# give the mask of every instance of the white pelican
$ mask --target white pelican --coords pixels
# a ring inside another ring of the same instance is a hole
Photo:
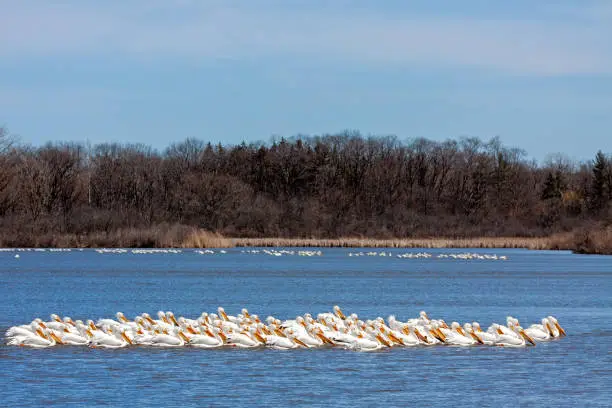
[[[40,328],[46,328],[40,319],[36,319],[27,325],[22,325],[10,327],[7,331],[5,335],[8,339],[10,337],[21,336],[35,336]]]
[[[450,329],[443,328],[439,328],[440,332],[444,335],[443,339],[446,344],[457,346],[471,346],[477,343],[476,340],[468,336],[458,322],[452,322]]]
[[[95,332],[92,332],[93,336],[90,342],[90,347],[95,348],[107,348],[111,349],[122,348],[127,346],[133,344],[132,340],[125,335],[125,329],[117,329],[113,331],[113,328],[108,328],[109,334],[105,331],[99,330]]]
[[[227,340],[227,344],[242,348],[250,348],[257,347],[263,345],[258,341],[250,337],[250,333],[247,331],[236,331],[230,328],[225,333]]]
[[[265,335],[265,341],[266,341],[265,345],[270,348],[278,350],[284,350],[293,349],[299,346],[289,338],[285,336],[281,336],[276,334]]]
[[[566,333],[564,329],[559,324],[557,319],[553,316],[548,316],[547,318],[552,324],[553,329],[556,329],[555,333],[555,337],[564,336],[566,336]]]
[[[15,345],[24,347],[39,348],[45,348],[54,346],[59,343],[61,343],[55,334],[49,329],[42,329],[38,335],[32,336],[28,335],[24,336],[17,336],[13,337],[9,340],[8,345]]]
[[[374,333],[374,329],[369,326],[366,330],[365,334],[361,332],[354,332],[354,341],[350,344],[346,347],[351,350],[364,352],[373,351],[379,350],[385,347],[376,337]]]
[[[218,348],[224,346],[224,342],[222,338],[217,334],[218,330],[217,328],[213,328],[212,330],[205,326],[202,326],[202,334],[189,335],[188,344],[191,346],[201,348]]]
[[[163,332],[152,335],[147,344],[148,346],[157,347],[180,347],[185,345],[185,338],[179,334],[181,329],[174,327],[172,330],[172,334]]]
[[[547,318],[543,318],[541,321],[541,324],[532,324],[529,328],[525,329],[525,333],[535,340],[538,341],[546,341],[551,339],[554,337],[552,328]]]

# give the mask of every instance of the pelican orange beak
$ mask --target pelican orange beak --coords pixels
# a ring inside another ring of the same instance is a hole
[[[56,343],[61,345],[64,344],[60,338],[58,337],[57,336],[54,332],[50,332],[50,336]]]
[[[227,341],[227,336],[222,332],[224,331],[220,331],[219,334],[219,338],[220,336],[224,343],[228,342]]]
[[[469,333],[473,339],[477,341],[479,344],[483,345],[484,343],[482,339],[475,333],[473,331]]]
[[[149,316],[145,317],[145,319],[152,325],[156,325],[157,323]]]
[[[404,327],[402,330],[402,332],[408,336],[410,335],[410,331],[408,327]]]
[[[85,332],[89,337],[93,337],[93,334],[89,328],[85,330]]]
[[[499,335],[503,335],[504,334],[502,330],[499,328],[497,328],[497,332]]]
[[[171,315],[170,320],[171,318],[172,323],[177,326],[180,326],[174,315]]]
[[[339,307],[337,307],[337,309],[335,311],[336,316],[345,321],[346,317],[343,313]]]
[[[44,322],[40,322],[39,325],[43,328],[47,329],[47,327]]]
[[[305,328],[307,328],[306,323],[303,321],[301,321],[300,324],[302,326]]]
[[[546,323],[546,327],[549,332],[550,336],[553,337],[554,337],[554,332],[552,328],[549,324],[550,323]]]
[[[333,341],[332,341],[328,338],[320,331],[316,333],[317,337],[319,337],[320,340],[324,342],[323,343],[331,345],[334,345]]]
[[[444,342],[446,342],[446,336],[441,331],[439,328],[436,328],[436,331],[443,341]]]
[[[187,343],[189,343],[189,338],[187,338],[187,337],[183,332],[179,330],[178,333],[178,334],[181,338],[181,339]]]
[[[278,335],[280,337],[286,337],[286,335],[279,329],[277,327],[274,331],[276,335]]]
[[[55,316],[54,320],[57,322],[63,323],[63,321],[58,317],[60,316]]]
[[[554,324],[555,326],[563,336],[566,336],[566,334],[565,330],[561,327],[557,321],[555,321]]]
[[[430,334],[435,338],[443,343],[446,343],[446,339],[444,335],[437,329],[432,329],[431,331],[430,329]]]
[[[405,345],[403,341],[399,338],[394,335],[393,333],[389,332],[388,335],[391,340],[396,343],[400,345]]]
[[[195,335],[196,334],[198,333],[191,327],[193,326],[188,325],[187,327],[187,331],[190,333]]]
[[[37,329],[36,331],[36,335],[37,334],[41,337],[45,339],[47,339],[47,338],[43,332],[41,331],[43,330]]]
[[[429,333],[435,338],[440,341],[442,341],[442,340],[438,334],[434,329],[430,329],[432,330],[429,330]]]
[[[464,328],[458,327],[457,330],[458,333],[464,336],[467,336],[463,329]]]
[[[122,338],[130,345],[133,345],[133,343],[131,339],[126,335],[124,331],[123,331],[120,333]]]
[[[428,317],[427,313],[423,313],[423,317],[429,321],[430,321],[430,318]]]
[[[519,332],[523,338],[533,345],[534,346],[536,346],[536,344],[534,340],[528,335],[523,331],[525,330],[520,330]]]
[[[70,333],[71,332],[67,329],[69,328],[65,328],[62,330],[66,333]]]
[[[122,315],[121,318],[122,322],[126,323],[130,322],[129,321],[126,317]]]
[[[387,347],[391,347],[391,344],[384,339],[380,334],[377,334],[376,337],[377,340],[382,344]]]
[[[76,327],[76,325],[72,319],[71,318],[67,320],[67,323],[75,327]]]
[[[427,344],[429,344],[430,343],[428,339],[422,335],[416,327],[414,329],[415,334],[419,340]]]
[[[228,316],[225,312],[226,311],[222,310],[219,312],[221,316],[225,321],[229,321]]]
[[[260,333],[256,330],[255,330],[253,334],[254,336],[260,343],[265,344],[266,342],[266,341]]]
[[[295,338],[295,337],[291,339],[293,342],[305,348],[308,348],[308,346],[303,342],[297,338]]]
[[[163,321],[168,324],[172,324],[171,323],[168,319],[167,316],[163,315],[162,320]]]
[[[245,309],[244,314],[244,315],[246,318],[250,318],[250,314],[247,309],[246,311]]]

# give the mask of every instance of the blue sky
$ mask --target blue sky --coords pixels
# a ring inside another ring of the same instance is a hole
[[[199,0],[130,0],[111,2],[88,0],[0,0],[0,122],[27,143],[40,144],[50,140],[142,142],[161,149],[171,142],[191,137],[226,143],[267,140],[273,135],[329,133],[356,128],[367,134],[397,134],[400,138],[423,137],[439,140],[464,136],[501,137],[505,144],[525,148],[530,156],[542,161],[548,153],[562,152],[578,160],[590,159],[599,148],[612,153],[612,0],[541,1],[429,0],[418,1],[312,0],[227,1]]]

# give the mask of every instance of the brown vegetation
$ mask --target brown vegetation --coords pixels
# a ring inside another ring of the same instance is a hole
[[[240,238],[232,240],[236,246],[253,247],[349,247],[378,248],[515,248],[548,249],[548,238],[495,237],[493,238],[477,238],[455,239],[436,238],[410,239],[378,239],[356,238],[322,239],[305,239],[295,238],[291,239],[277,238]]]
[[[608,225],[612,225],[612,159],[599,151],[593,161],[578,163],[557,155],[540,165],[527,159],[523,150],[506,147],[496,138],[486,142],[473,137],[439,142],[416,138],[403,142],[394,137],[363,137],[356,132],[278,140],[267,144],[213,145],[192,139],[173,144],[162,153],[142,145],[101,144],[91,147],[76,143],[54,143],[39,147],[20,145],[4,130],[0,130],[0,245],[7,246],[223,246],[232,245],[218,234],[239,238],[286,237],[317,237],[322,245],[370,245],[411,246],[542,247],[546,237],[553,237],[551,245],[587,252],[607,252],[611,246]],[[598,225],[596,233],[584,225]],[[339,237],[365,237],[366,241]]]
[[[546,249],[565,250],[571,250],[577,253],[588,254],[599,254],[601,255],[612,254],[612,226],[600,227],[582,228],[571,232],[554,234],[550,238]]]
[[[65,233],[45,233],[41,235],[25,234],[6,235],[0,236],[0,247],[51,247],[74,248],[106,248],[111,247],[134,248],[221,248],[234,246],[232,241],[223,237],[219,234],[213,233],[190,226],[162,224],[143,229],[129,228],[120,229],[109,231],[97,231],[83,234]]]

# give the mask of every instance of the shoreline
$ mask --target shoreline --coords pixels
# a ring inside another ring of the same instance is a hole
[[[447,248],[498,248],[502,249],[521,248],[535,250],[550,249],[549,238],[499,237],[494,238],[482,237],[480,238],[464,238],[460,239],[448,238],[394,239],[344,238],[332,239],[300,238],[230,238],[236,247],[310,247],[333,248],[420,248],[426,249]]]
[[[87,234],[54,234],[32,235],[25,239],[0,239],[0,248],[196,248],[269,247],[309,247],[332,248],[416,248],[431,249],[444,248],[507,249],[552,250],[567,250],[582,254],[612,255],[612,227],[597,229],[584,229],[568,232],[558,233],[541,237],[483,237],[461,238],[438,237],[422,238],[402,238],[380,239],[357,237],[325,238],[284,238],[274,237],[254,238],[230,237],[196,228],[178,225],[172,226],[166,225],[144,229],[131,229],[108,232],[98,232]]]

